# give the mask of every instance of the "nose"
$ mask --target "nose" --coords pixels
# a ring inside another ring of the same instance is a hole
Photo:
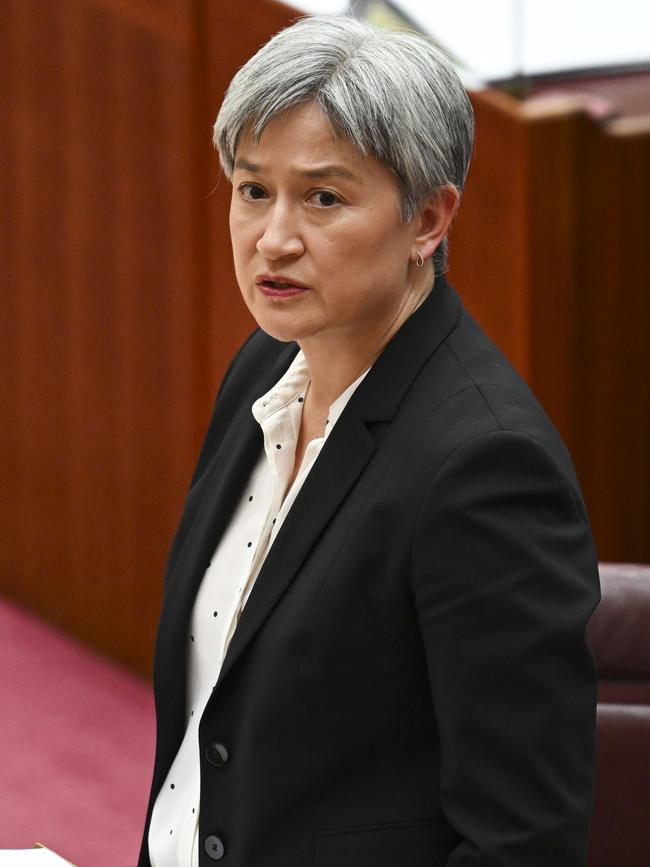
[[[288,206],[278,203],[267,211],[262,233],[257,242],[257,250],[265,259],[276,260],[288,257],[299,257],[304,251],[304,246],[299,228],[298,222]]]

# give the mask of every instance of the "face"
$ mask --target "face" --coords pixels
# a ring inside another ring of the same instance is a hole
[[[297,340],[305,350],[310,342],[333,348],[343,341],[361,346],[377,344],[422,298],[422,280],[429,284],[432,276],[413,266],[417,229],[414,220],[405,225],[401,218],[401,197],[396,179],[389,169],[373,157],[363,157],[346,140],[336,137],[320,107],[310,103],[271,119],[257,144],[249,135],[242,135],[236,154],[230,220],[236,275],[244,300],[261,328],[282,341]]]

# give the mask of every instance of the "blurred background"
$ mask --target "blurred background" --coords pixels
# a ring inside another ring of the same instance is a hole
[[[91,681],[123,671],[125,690],[146,718],[132,795],[144,811],[151,747],[150,699],[143,680],[150,666],[166,554],[221,376],[232,354],[253,326],[234,282],[227,225],[229,189],[211,145],[211,126],[231,76],[262,43],[301,13],[350,11],[381,26],[417,29],[430,34],[456,63],[470,92],[477,118],[476,150],[461,211],[451,233],[449,278],[488,333],[496,340],[536,392],[569,446],[585,494],[601,560],[650,563],[650,4],[643,0],[561,2],[528,0],[297,1],[293,6],[267,0],[0,0],[0,79],[3,93],[0,120],[0,330],[2,417],[0,425],[0,594],[12,616],[12,642],[25,630],[43,651],[34,616],[99,654]],[[3,690],[17,664],[4,657],[0,638]],[[133,828],[122,840],[133,840],[143,816],[129,808]],[[5,823],[0,846],[31,845],[8,835]],[[122,863],[113,851],[105,867]],[[36,685],[43,669],[32,667]]]

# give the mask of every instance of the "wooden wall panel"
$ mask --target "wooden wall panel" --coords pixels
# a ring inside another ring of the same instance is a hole
[[[597,124],[573,100],[523,104],[490,91],[473,94],[477,120],[477,146],[466,195],[452,235],[450,275],[473,313],[525,376],[560,430],[572,454],[584,490],[601,559],[650,562],[650,244],[650,123]]]
[[[197,310],[191,148],[194,116],[191,94],[193,71],[193,10],[184,2],[112,4],[108,2],[5,0],[2,6],[4,40],[2,76],[12,97],[0,121],[4,178],[12,207],[3,212],[2,386],[10,421],[1,425],[4,489],[2,501],[1,590],[101,649],[143,671],[148,669],[165,556],[200,436],[194,380],[196,365],[194,338]]]
[[[580,124],[576,156],[580,215],[577,255],[579,266],[576,282],[581,326],[575,354],[575,367],[587,372],[576,395],[579,411],[576,460],[590,507],[594,529],[603,559],[624,559],[650,563],[650,122],[643,131],[628,133],[596,128],[583,118]]]
[[[650,134],[621,137],[578,111],[561,117],[530,124],[530,173],[533,183],[530,207],[531,239],[530,295],[533,300],[531,343],[532,350],[531,383],[562,432],[570,448],[584,490],[601,560],[650,561],[650,357],[648,336],[650,329],[650,262],[646,238],[650,235]]]
[[[477,132],[475,150],[460,210],[450,235],[448,278],[462,293],[465,304],[522,373],[528,376],[530,365],[530,297],[527,291],[529,231],[528,213],[529,187],[525,128],[515,117],[509,103],[504,108],[502,95],[490,92],[473,96]]]

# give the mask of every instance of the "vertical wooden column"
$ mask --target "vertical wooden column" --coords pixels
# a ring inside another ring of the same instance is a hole
[[[602,559],[650,562],[650,118],[643,124],[616,122],[601,129],[581,118],[575,152],[577,196],[580,204],[577,244],[576,292],[580,326],[574,365],[581,378],[576,392],[577,416],[576,439],[576,461],[584,486]]]

